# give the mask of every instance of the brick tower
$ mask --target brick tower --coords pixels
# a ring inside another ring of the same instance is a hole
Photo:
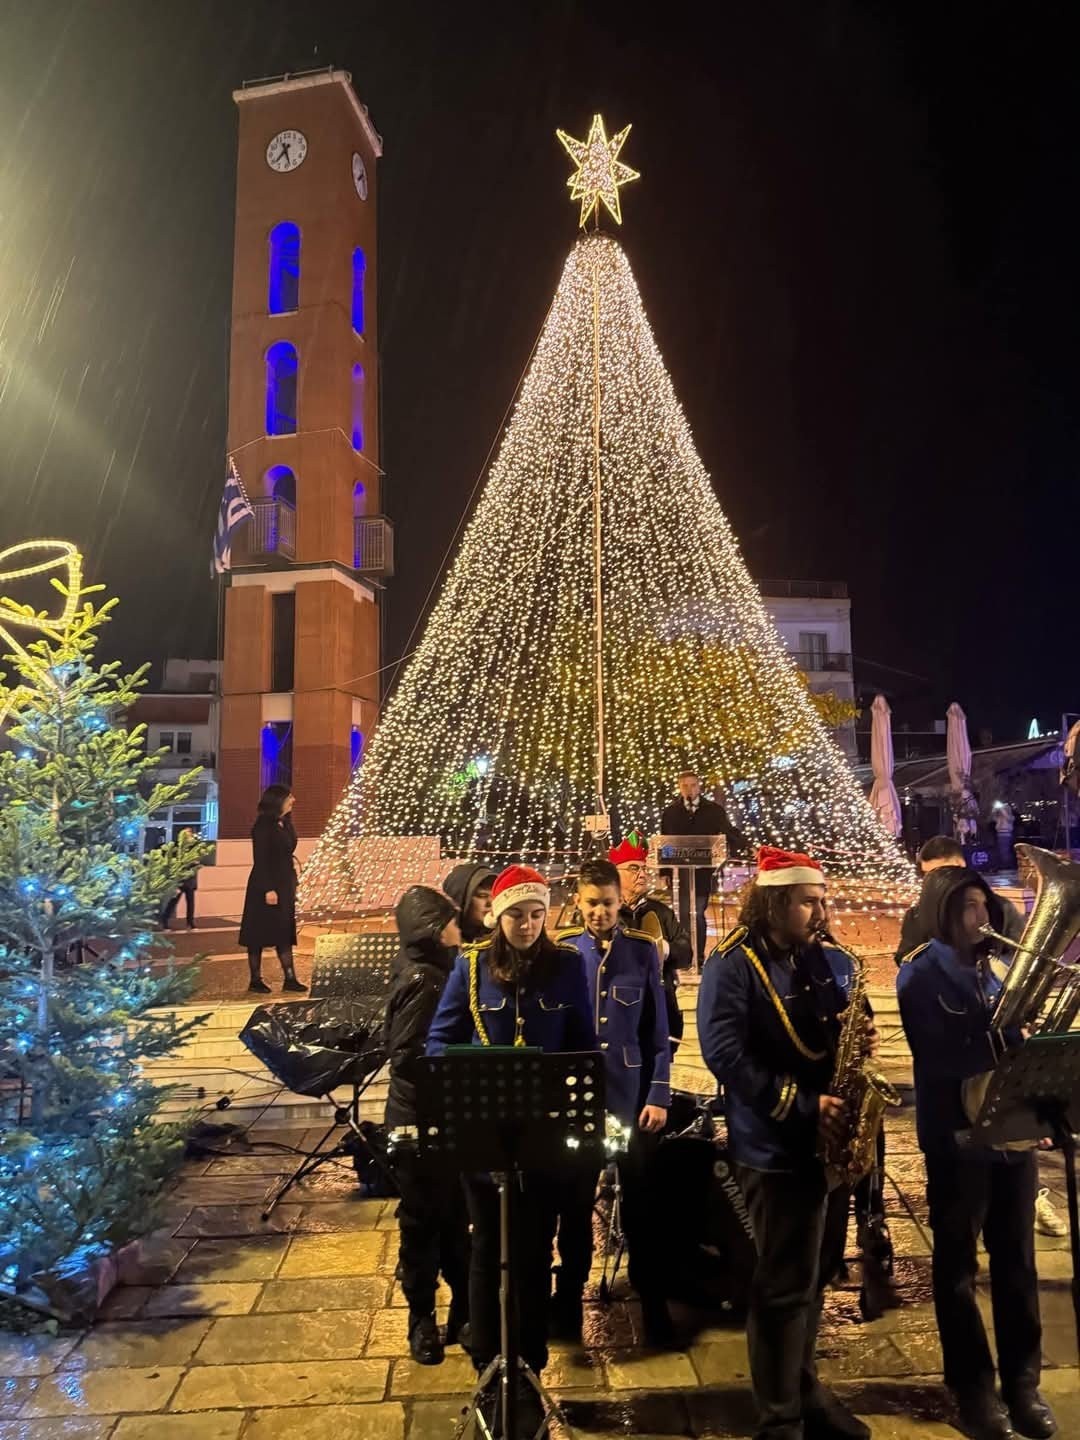
[[[229,448],[256,512],[237,535],[226,596],[220,758],[220,836],[247,836],[261,788],[274,781],[289,784],[296,794],[295,821],[300,836],[319,835],[375,720],[379,693],[381,581],[392,572],[392,534],[383,516],[379,459],[376,179],[381,140],[344,71],[332,69],[247,84],[236,93],[239,127],[228,425]]]

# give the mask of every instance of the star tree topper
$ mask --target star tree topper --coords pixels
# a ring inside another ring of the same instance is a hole
[[[567,182],[573,199],[581,201],[580,228],[584,228],[589,218],[594,212],[598,215],[601,201],[617,224],[622,224],[618,187],[640,177],[638,173],[617,159],[631,128],[629,124],[608,140],[602,116],[596,113],[593,118],[588,137],[584,142],[576,140],[560,129],[555,133],[577,168]]]

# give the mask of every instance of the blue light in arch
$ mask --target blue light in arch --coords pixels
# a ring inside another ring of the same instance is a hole
[[[364,422],[365,378],[363,366],[357,362],[352,369],[352,442],[354,450],[362,453],[364,446]]]
[[[272,315],[294,312],[299,308],[300,259],[301,243],[299,227],[288,221],[277,224],[269,234],[268,313]]]
[[[266,351],[266,433],[272,436],[297,433],[297,421],[298,357],[295,347],[287,341],[278,341]]]
[[[365,289],[366,261],[364,252],[360,247],[354,250],[352,259],[353,273],[352,304],[352,327],[355,333],[362,336],[365,332]]]
[[[285,501],[294,508],[296,504],[296,478],[292,469],[285,465],[274,465],[267,470],[264,477],[267,494],[272,498]]]
[[[356,767],[362,757],[364,742],[364,737],[362,732],[358,726],[353,726],[351,730],[350,744],[351,762],[352,769]]]

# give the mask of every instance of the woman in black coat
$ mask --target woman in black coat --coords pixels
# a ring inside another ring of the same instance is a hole
[[[262,951],[267,945],[275,948],[283,970],[285,992],[304,993],[307,987],[299,982],[294,971],[293,948],[296,941],[296,874],[293,858],[297,840],[290,813],[295,799],[286,786],[275,784],[264,790],[252,830],[253,866],[248,879],[239,940],[248,953],[251,992],[270,993],[270,988],[261,978]]]

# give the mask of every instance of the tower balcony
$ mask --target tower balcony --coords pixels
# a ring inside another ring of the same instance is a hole
[[[296,516],[294,507],[282,498],[261,497],[252,500],[253,516],[239,530],[234,548],[234,564],[240,566],[294,561],[296,552]]]
[[[385,516],[354,517],[354,568],[359,574],[378,579],[392,578],[394,572],[394,532],[392,522]]]

